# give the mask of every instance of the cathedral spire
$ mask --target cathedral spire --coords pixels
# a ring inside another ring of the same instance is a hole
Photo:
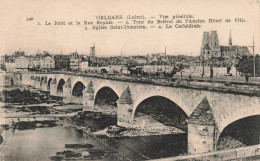
[[[232,46],[232,42],[231,29],[230,30],[229,42],[229,46]]]

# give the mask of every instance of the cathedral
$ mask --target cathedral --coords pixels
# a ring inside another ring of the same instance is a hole
[[[219,45],[219,41],[217,31],[212,31],[209,33],[210,32],[205,32],[203,33],[203,37],[200,56],[206,60],[208,60],[212,58],[234,58],[239,57],[245,55],[250,55],[250,53],[247,46],[243,46],[233,45],[232,42],[231,30],[230,33],[229,40],[229,44],[230,45],[226,46]]]

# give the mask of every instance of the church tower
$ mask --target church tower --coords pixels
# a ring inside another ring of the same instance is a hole
[[[205,32],[204,31],[202,40],[201,53],[201,58],[203,55],[203,50],[205,46],[205,45],[210,43],[210,36],[209,32]]]
[[[212,48],[220,46],[219,45],[219,41],[217,31],[211,31],[210,37],[210,41],[209,46]]]
[[[205,45],[209,43],[210,39],[210,35],[209,32],[204,32],[203,35],[202,45],[201,48],[204,48]]]
[[[229,46],[232,46],[232,42],[231,29],[230,31],[229,42]]]

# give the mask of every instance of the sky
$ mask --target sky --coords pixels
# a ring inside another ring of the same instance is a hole
[[[89,55],[90,47],[95,42],[96,52],[96,56],[119,56],[122,50],[123,55],[145,55],[149,53],[153,53],[164,52],[166,45],[166,51],[168,55],[180,55],[178,54],[198,56],[200,52],[203,31],[217,30],[218,34],[220,45],[228,45],[229,34],[231,29],[233,44],[238,45],[252,46],[253,36],[255,40],[255,53],[260,53],[260,0],[210,0],[133,0],[129,1],[125,0],[115,0],[111,1],[103,0],[25,0],[0,0],[0,54],[10,54],[20,49],[26,52],[26,54],[35,54],[38,50],[41,52],[45,50],[55,54],[68,54],[76,51],[81,54]],[[213,18],[225,20],[227,18],[233,20],[229,23],[211,23],[202,24],[202,28],[196,29],[175,29],[164,29],[130,30],[85,30],[85,25],[72,25],[58,26],[38,25],[38,21],[43,24],[46,21],[74,21],[96,21],[96,16],[105,15],[145,15],[145,17],[156,17],[157,20],[160,15],[167,15],[172,16],[178,14],[192,14],[197,19],[206,19]],[[247,21],[243,23],[235,23],[233,18],[243,18]],[[33,21],[25,21],[29,17],[33,17]]]

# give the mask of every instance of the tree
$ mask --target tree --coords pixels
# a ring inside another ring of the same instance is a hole
[[[251,75],[253,75],[254,70],[253,67],[253,56],[243,56],[243,57],[239,59],[238,64],[236,66],[238,71],[242,73],[246,76]]]
[[[170,77],[174,76],[178,71],[179,73],[179,69],[174,66],[174,67],[170,73],[169,75]]]
[[[182,71],[184,69],[184,65],[181,63],[179,66],[179,71]]]
[[[6,71],[6,65],[5,64],[1,64],[1,70]]]

